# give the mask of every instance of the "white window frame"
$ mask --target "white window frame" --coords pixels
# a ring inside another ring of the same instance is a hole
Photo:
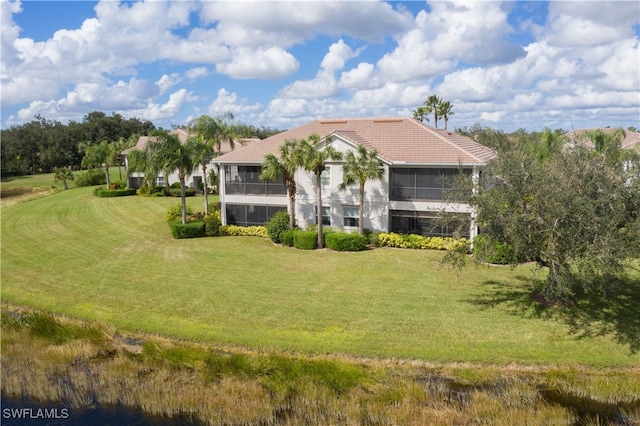
[[[326,167],[324,171],[323,170],[320,177],[321,181],[321,187],[324,189],[330,189],[331,187],[331,166],[324,166]]]
[[[321,219],[325,219],[326,218],[328,219],[328,223],[323,222],[323,226],[332,226],[331,216],[332,216],[331,212],[331,208],[332,207],[323,205],[322,208],[322,214]],[[317,226],[318,225],[317,220],[318,220],[317,215],[317,205],[314,205],[314,222]]]
[[[343,206],[343,226],[346,228],[359,228],[359,207],[353,206]],[[355,225],[351,224],[347,224],[347,219],[351,219],[355,221]]]

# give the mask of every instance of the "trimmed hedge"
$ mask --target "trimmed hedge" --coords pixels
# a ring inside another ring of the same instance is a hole
[[[365,249],[368,243],[368,238],[363,235],[357,234],[352,234],[340,232],[332,232],[325,235],[325,244],[329,249],[337,251],[361,251]]]
[[[227,236],[253,236],[257,237],[268,238],[267,232],[265,226],[252,226],[246,227],[235,225],[226,225],[220,227],[220,235]]]
[[[99,197],[114,197],[125,196],[136,195],[136,189],[128,188],[122,189],[114,189],[110,190],[106,189],[102,189],[95,192],[95,195]]]
[[[197,195],[196,194],[196,190],[193,188],[185,188],[185,196],[189,197]],[[176,197],[181,197],[181,192],[180,188],[174,189],[176,188],[171,188],[170,191],[171,196]]]
[[[305,231],[299,230],[293,233],[293,244],[295,248],[299,249],[308,250],[312,250],[317,248],[317,243],[318,235],[316,231]]]
[[[280,236],[280,240],[281,244],[286,246],[291,247],[294,245],[294,235],[297,230],[293,229],[295,230],[286,230],[281,232],[279,238]]]
[[[469,251],[470,243],[466,238],[457,239],[450,237],[430,237],[414,234],[380,233],[378,236],[378,243],[380,247],[408,248],[411,249],[424,249],[447,250],[451,251],[460,249],[464,246]]]
[[[516,259],[514,250],[511,245],[492,240],[487,234],[480,234],[474,238],[474,245],[473,254],[479,261],[494,264],[499,264],[504,265],[513,263]]]
[[[180,222],[172,222],[169,224],[173,238],[177,239],[192,238],[197,238],[205,236],[205,223],[202,221],[198,221],[196,222],[190,222],[184,225]]]

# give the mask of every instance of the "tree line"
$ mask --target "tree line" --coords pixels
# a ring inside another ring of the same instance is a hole
[[[64,167],[75,170],[80,169],[89,148],[105,142],[113,149],[120,150],[134,146],[140,136],[147,136],[158,128],[150,121],[133,118],[126,119],[116,112],[108,116],[105,112],[95,111],[85,115],[80,122],[71,121],[66,124],[37,115],[31,122],[1,130],[0,135],[2,146],[0,153],[0,169],[3,176],[23,175],[53,172],[59,168]],[[258,127],[241,123],[230,123],[232,132],[242,138],[265,138],[281,131],[264,126]],[[122,164],[117,161],[112,165]],[[94,164],[89,162],[84,165]]]

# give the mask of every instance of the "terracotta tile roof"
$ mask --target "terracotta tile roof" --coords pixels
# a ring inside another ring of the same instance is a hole
[[[143,151],[146,147],[149,141],[149,136],[141,136],[134,147],[129,148],[122,153],[127,154],[134,150],[138,150]],[[189,133],[182,129],[173,129],[169,133],[177,135],[183,145],[189,137]],[[244,145],[246,145],[256,141],[260,141],[260,139],[254,138],[248,138],[235,141],[235,149]],[[222,155],[232,151],[230,144],[226,141],[223,141],[221,145],[221,149]]]
[[[389,163],[404,164],[485,164],[497,155],[494,151],[466,137],[454,133],[432,128],[412,118],[392,117],[381,118],[364,118],[317,120],[241,148],[217,158],[215,163],[261,163],[266,153],[276,153],[279,146],[287,139],[303,139],[315,133],[322,137],[333,135],[354,144],[363,144],[369,149],[375,148],[381,158]]]
[[[590,129],[578,129],[568,132],[566,135],[569,141],[580,143],[589,148],[594,148],[594,145],[588,137],[587,134],[594,131],[599,130],[607,134],[612,133],[618,129],[614,128],[592,128]],[[625,149],[634,149],[640,154],[640,132],[625,130],[625,136],[621,143],[621,147]]]

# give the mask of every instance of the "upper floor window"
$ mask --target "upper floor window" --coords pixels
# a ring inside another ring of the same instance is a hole
[[[321,184],[322,188],[331,188],[331,171],[330,166],[326,166],[325,170],[321,172],[320,180],[321,178]]]

